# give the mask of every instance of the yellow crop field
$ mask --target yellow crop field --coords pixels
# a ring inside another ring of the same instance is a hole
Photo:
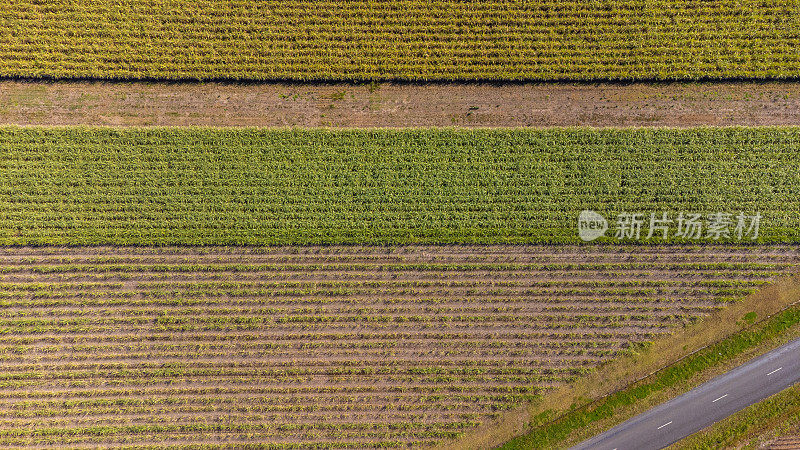
[[[800,4],[790,0],[729,2],[657,0],[587,1],[580,0],[498,1],[439,1],[399,0],[390,2],[311,0],[272,1],[80,0],[0,0],[0,75],[8,77],[134,79],[331,80],[582,80],[742,78],[783,78],[800,76]]]

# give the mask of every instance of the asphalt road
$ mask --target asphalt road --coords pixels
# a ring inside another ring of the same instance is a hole
[[[726,417],[785,389],[800,381],[800,338],[715,378],[697,388],[658,406],[578,445],[572,449],[633,450],[661,449]]]

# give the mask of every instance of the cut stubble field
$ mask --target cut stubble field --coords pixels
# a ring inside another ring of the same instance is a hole
[[[0,249],[0,359],[4,366],[0,397],[0,442],[3,446],[252,444],[272,448],[401,447],[435,444],[498,417],[500,413],[574,379],[600,364],[712,312],[797,269],[800,259],[797,246],[681,246],[556,246],[230,247],[7,247]]]

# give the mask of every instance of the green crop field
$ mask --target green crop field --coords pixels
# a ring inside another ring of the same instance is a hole
[[[800,128],[760,128],[629,130],[557,129],[549,130],[433,130],[382,131],[157,129],[27,128],[0,128],[0,245],[90,244],[143,245],[213,245],[453,243],[579,243],[577,220],[583,209],[598,211],[613,223],[623,212],[661,215],[662,210],[675,220],[681,212],[762,215],[757,239],[732,233],[717,240],[705,235],[694,241],[670,233],[666,242],[799,242],[800,234]],[[623,242],[646,242],[646,230],[638,237],[623,235]],[[597,242],[619,242],[611,231]],[[648,242],[663,242],[657,233]]]
[[[800,76],[800,6],[793,0],[727,2],[658,0],[588,1],[436,1],[402,0],[389,2],[292,0],[287,2],[238,0],[227,1],[109,0],[82,0],[4,1],[0,1],[0,75],[15,77],[148,79],[331,80],[556,80],[746,78],[783,78]]]

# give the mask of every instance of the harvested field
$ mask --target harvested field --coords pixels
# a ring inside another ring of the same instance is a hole
[[[159,247],[8,247],[0,249],[0,356],[4,369],[0,383],[0,446],[159,444],[264,444],[278,448],[391,447],[431,444],[471,428],[510,407],[575,377],[600,363],[740,298],[799,266],[800,252],[797,246],[455,246],[335,247]]]

